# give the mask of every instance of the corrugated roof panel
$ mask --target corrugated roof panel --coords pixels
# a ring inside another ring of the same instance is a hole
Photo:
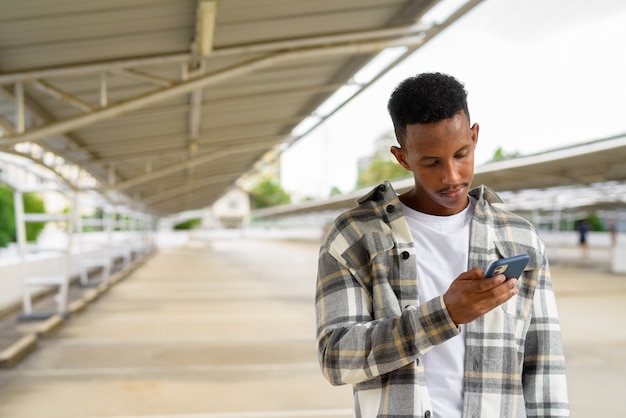
[[[32,45],[43,46],[49,46],[57,44],[70,44],[78,40],[84,41],[111,40],[114,33],[114,39],[132,39],[138,36],[148,35],[165,38],[167,32],[172,31],[191,32],[188,23],[194,16],[194,9],[180,8],[180,4],[172,3],[158,7],[132,6],[85,12],[75,12],[50,16],[43,15],[30,18],[17,19],[3,22],[0,33],[0,48],[6,48],[27,47]]]
[[[113,172],[122,192],[160,213],[192,209],[199,201],[208,204],[231,186],[239,175],[251,169],[260,157],[289,138],[291,129],[311,113],[317,105],[343,84],[387,41],[406,42],[400,35],[384,35],[379,32],[399,23],[411,22],[436,0],[221,0],[218,5],[213,54],[206,57],[195,56],[192,46],[196,31],[196,0],[105,0],[94,2],[79,0],[22,0],[3,3],[0,19],[0,85],[11,93],[0,97],[0,113],[11,122],[15,112],[11,97],[14,81],[23,80],[29,109],[40,116],[16,139],[0,141],[0,151],[18,141],[35,140],[64,157],[80,162],[86,169],[105,180]],[[158,194],[166,184],[173,195],[177,186],[191,191],[185,198],[159,199]],[[364,39],[377,39],[376,48],[349,50]],[[58,94],[68,94],[64,101],[34,86],[38,80]],[[106,107],[101,107],[101,74],[106,74]],[[375,31],[364,38],[351,36],[352,32]],[[345,47],[340,54],[333,50],[338,44]],[[282,42],[280,47],[262,42]],[[193,188],[190,181],[205,186]],[[85,103],[93,109],[79,109]],[[474,6],[481,0],[469,0]],[[338,40],[335,35],[349,36]]]
[[[248,21],[254,21],[281,18],[286,18],[303,15],[322,16],[375,8],[375,9],[386,8],[397,11],[408,2],[401,0],[317,0],[313,2],[309,1],[279,0],[265,0],[261,2],[253,0],[233,1],[219,3],[219,18],[221,23],[225,24]]]
[[[239,45],[250,42],[250,33],[256,34],[254,42],[265,42],[285,39],[286,33],[295,38],[302,38],[321,35],[327,33],[340,33],[353,32],[374,28],[382,19],[388,20],[395,16],[396,11],[392,8],[381,8],[379,9],[357,10],[344,11],[324,14],[302,15],[269,19],[258,19],[254,21],[249,21],[224,25],[216,34],[216,45],[223,46]],[[323,20],[323,26],[319,22]]]

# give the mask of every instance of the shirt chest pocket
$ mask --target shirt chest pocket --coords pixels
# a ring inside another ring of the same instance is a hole
[[[392,286],[393,278],[397,273],[398,260],[394,250],[395,245],[393,240],[389,235],[373,232],[364,235],[346,250],[342,255],[355,279],[360,282],[371,298],[372,313],[375,318],[380,318],[400,314],[401,312],[397,296]]]
[[[539,267],[544,265],[544,260],[543,256],[536,248],[509,241],[496,241],[495,244],[497,253],[500,258],[505,258],[527,253],[531,257],[518,282],[518,294],[513,297],[503,304],[501,306],[505,313],[518,319],[523,320],[527,319],[531,311],[533,298],[538,279]]]

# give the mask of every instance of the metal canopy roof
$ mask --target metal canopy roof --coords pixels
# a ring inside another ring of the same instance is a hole
[[[134,207],[158,215],[205,207],[213,203],[263,156],[295,140],[291,131],[380,51],[392,46],[406,46],[406,52],[382,72],[388,70],[480,2],[471,0],[442,22],[428,25],[418,20],[439,1],[435,0],[219,0],[109,0],[97,1],[65,0],[2,0],[0,27],[0,151],[23,155],[49,167],[75,186],[86,187],[67,165],[77,165],[90,175],[89,186],[131,202]],[[358,86],[362,89],[373,82],[377,77]]]
[[[476,166],[473,181],[473,187],[484,184],[498,192],[513,192],[562,186],[585,186],[597,183],[622,182],[626,181],[626,134],[589,142],[582,144],[512,159],[488,163]],[[253,215],[258,218],[270,218],[288,215],[293,215],[317,211],[343,209],[355,206],[355,200],[366,193],[370,188],[356,190],[351,193],[318,201],[308,201],[297,204],[285,205],[256,210]],[[615,187],[609,185],[602,189],[612,207],[624,207],[624,199],[615,199],[607,190],[621,191],[623,186]],[[403,193],[414,187],[413,177],[392,182],[397,193]],[[510,206],[511,209],[521,209],[526,207],[518,202]],[[570,207],[564,202],[559,202],[559,207]],[[574,206],[586,204],[580,199]],[[534,195],[535,204],[541,204]],[[549,202],[550,206],[555,207],[555,202]]]

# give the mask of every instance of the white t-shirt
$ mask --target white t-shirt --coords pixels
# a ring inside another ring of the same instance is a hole
[[[475,200],[471,196],[468,207],[460,213],[449,216],[435,216],[415,211],[402,203],[403,212],[406,216],[417,252],[417,262],[419,301],[423,303],[444,294],[453,280],[468,269],[468,260],[471,219],[474,213]],[[461,334],[432,348],[419,359],[424,367],[427,385],[433,408],[433,416],[439,418],[461,418],[463,407],[463,388],[465,337],[464,327],[461,327]]]

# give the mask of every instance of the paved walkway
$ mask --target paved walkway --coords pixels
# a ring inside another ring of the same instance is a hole
[[[131,417],[212,418],[351,417],[351,387],[332,387],[322,377],[316,362],[313,300],[318,244],[296,242],[224,240],[188,248],[163,250],[79,313],[71,316],[56,333],[40,340],[38,348],[13,368],[0,370],[0,417],[15,418]],[[621,393],[626,372],[626,335],[621,320],[626,316],[626,276],[611,275],[598,270],[555,266],[553,272],[565,342],[573,417],[594,416],[613,417],[622,415]]]

